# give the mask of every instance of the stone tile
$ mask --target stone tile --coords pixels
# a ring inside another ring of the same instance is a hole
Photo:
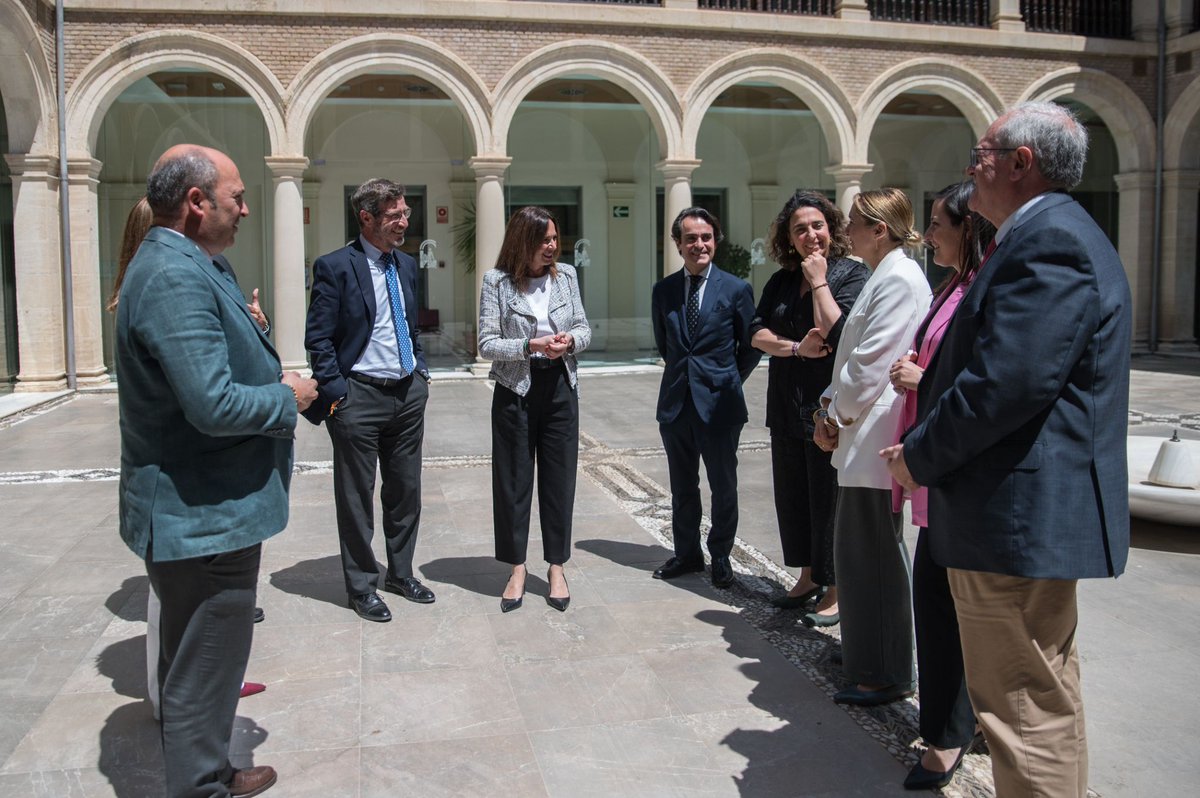
[[[762,644],[761,635],[726,606],[701,596],[687,595],[679,598],[663,601],[651,607],[644,603],[608,604],[608,610],[639,651],[685,649],[703,646],[728,645],[733,637],[749,645]],[[714,621],[719,617],[721,622]]]
[[[0,714],[0,765],[6,762],[18,745],[35,725],[50,702],[50,698],[34,698],[17,696],[4,696],[2,703],[3,710]]]
[[[29,596],[23,595],[13,599],[0,609],[0,640],[6,641],[71,637],[97,637],[113,618],[112,612],[106,607],[104,595],[94,594],[85,595],[61,594]]]
[[[363,654],[361,623],[356,615],[340,624],[316,624],[303,626],[271,625],[266,621],[255,626],[253,644],[246,675],[249,680],[274,686],[284,682],[318,678],[357,677],[360,672],[360,664]]]
[[[550,794],[600,798],[610,796],[735,796],[739,794],[730,772],[713,761],[713,749],[695,735],[684,718],[675,717],[616,724],[610,724],[530,733]]]
[[[141,635],[127,640],[115,640],[103,637],[94,642],[84,638],[66,638],[55,641],[24,641],[6,645],[2,669],[6,675],[11,667],[10,662],[21,661],[28,670],[23,681],[32,694],[44,694],[49,698],[60,693],[115,692],[130,698],[145,699],[146,677],[145,636]],[[36,654],[33,647],[42,647]],[[38,682],[42,691],[38,692]]]
[[[314,749],[339,749],[356,745],[359,734],[361,697],[358,679],[351,677],[337,677],[288,680],[272,683],[266,691],[244,700],[239,705],[231,751],[240,755],[253,752],[256,757],[275,752]]]
[[[660,717],[675,713],[677,709],[654,673],[638,655],[530,663],[508,668],[508,677],[528,729],[534,731]]]
[[[586,565],[588,580],[606,604],[641,602],[659,602],[695,596],[717,599],[718,594],[712,587],[707,573],[693,573],[670,581],[658,580],[652,577],[653,571],[664,562],[666,558],[630,565],[620,565],[613,563],[590,563]]]
[[[501,666],[499,652],[487,619],[480,615],[463,615],[443,614],[438,616],[415,617],[392,623],[392,634],[371,635],[366,637],[361,648],[361,655],[364,673],[370,674],[467,668],[499,672]]]
[[[632,653],[636,648],[605,607],[571,607],[564,614],[531,601],[529,605],[511,613],[488,616],[502,658],[507,667],[535,661],[576,659]]]
[[[510,733],[519,722],[519,712],[502,670],[462,669],[458,670],[373,674],[362,678],[362,717],[361,746],[382,746],[431,740],[485,737]]]
[[[120,589],[125,580],[145,576],[145,563],[126,549],[127,554],[118,554],[118,559],[106,561],[74,562],[68,558],[60,559],[56,565],[31,583],[23,593],[26,597],[59,595],[68,590],[71,595],[96,594],[108,595]]]
[[[60,695],[53,699],[2,767],[0,773],[19,773],[44,770],[85,769],[98,766],[107,773],[127,768],[161,767],[160,729],[153,719],[148,702],[132,702],[127,697],[109,692]]]
[[[805,677],[766,643],[760,640],[758,644],[740,647],[739,656],[715,646],[642,652],[641,656],[655,673],[683,714],[742,708],[749,704],[769,711],[780,712],[795,699],[788,686]]]
[[[98,768],[83,768],[63,770],[47,770],[16,774],[0,775],[0,796],[22,796],[26,798],[128,798],[132,796],[155,796],[164,794],[164,786],[161,763],[149,765],[140,765],[112,770],[108,773]]]
[[[3,558],[0,558],[0,599],[14,597],[28,589],[30,585],[37,583],[45,574],[51,570],[58,559],[57,555],[24,553],[19,551],[10,551],[6,548]]]
[[[529,798],[548,795],[532,748],[526,735],[519,733],[469,739],[439,740],[398,745],[366,747],[362,749],[361,798],[392,798],[397,795],[418,795],[424,798],[455,798],[471,796],[519,796]]]
[[[347,748],[287,751],[275,751],[252,757],[241,755],[231,758],[234,767],[249,767],[257,765],[270,765],[277,771],[278,780],[267,795],[282,795],[288,798],[333,798],[341,796],[359,796],[360,749],[356,746]]]

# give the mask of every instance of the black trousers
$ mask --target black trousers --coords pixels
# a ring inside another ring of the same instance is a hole
[[[261,556],[261,543],[250,547],[217,555],[166,562],[145,561],[150,583],[161,602],[159,677],[162,741],[168,798],[215,798],[229,795],[226,785],[234,773],[228,758],[233,723],[251,645],[257,581]]]
[[[738,526],[737,473],[737,450],[742,424],[710,425],[701,421],[690,398],[683,403],[683,409],[674,421],[660,425],[660,433],[667,457],[672,498],[672,528],[675,557],[692,562],[701,560],[703,555],[700,545],[701,497],[699,486],[699,465],[703,459],[712,496],[711,529],[707,539],[707,549],[713,557],[728,557],[731,553]]]
[[[773,432],[771,436],[771,447],[774,500],[785,565],[792,567],[812,567],[811,579],[819,585],[836,585],[834,562],[834,519],[838,488],[837,473],[831,462],[831,453],[822,452],[811,440]]]
[[[946,569],[936,564],[930,555],[927,528],[920,528],[914,555],[913,574],[913,599],[919,686],[920,732],[926,743],[942,748],[954,748],[966,745],[973,737],[976,724],[966,685],[962,649],[955,606],[949,585]]]
[[[578,392],[571,388],[565,368],[559,362],[550,367],[531,369],[531,387],[524,397],[499,384],[495,386],[492,405],[492,472],[494,528],[496,559],[516,566],[526,561],[534,476],[536,472],[544,561],[561,565],[570,558],[572,525],[579,443]]]
[[[333,446],[335,504],[346,588],[349,595],[373,594],[380,586],[379,569],[371,544],[374,531],[374,491],[377,466],[381,477],[381,499],[388,577],[395,579],[413,576],[412,564],[421,511],[421,465],[424,415],[429,389],[423,378],[412,375],[393,387],[382,388],[351,379],[347,383],[349,393],[326,423]]]

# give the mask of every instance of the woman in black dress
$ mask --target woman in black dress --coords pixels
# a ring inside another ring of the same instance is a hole
[[[775,503],[785,565],[802,570],[790,592],[772,602],[782,609],[804,608],[814,597],[819,599],[815,608],[803,617],[807,625],[828,627],[839,622],[833,558],[833,520],[838,480],[829,455],[813,444],[813,413],[820,407],[819,396],[832,380],[833,357],[845,318],[870,274],[864,265],[848,258],[849,247],[844,216],[821,192],[797,191],[785,204],[771,227],[771,256],[781,267],[765,285],[751,328],[753,346],[770,355],[766,423],[770,429]]]

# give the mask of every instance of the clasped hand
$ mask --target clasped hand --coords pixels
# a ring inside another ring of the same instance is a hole
[[[553,335],[548,335],[529,340],[529,351],[539,353],[551,359],[556,359],[567,353],[573,344],[573,335],[561,332]]]
[[[889,376],[891,383],[897,392],[902,393],[908,390],[916,390],[924,371],[914,362],[915,352],[906,356],[899,359],[890,367]]]
[[[800,357],[809,358],[816,358],[823,357],[832,352],[832,348],[826,343],[824,338],[821,336],[819,328],[812,328],[801,340],[797,349],[797,353]]]
[[[315,379],[303,377],[299,372],[289,371],[283,374],[281,382],[291,388],[296,396],[298,412],[303,412],[317,399],[317,383]]]

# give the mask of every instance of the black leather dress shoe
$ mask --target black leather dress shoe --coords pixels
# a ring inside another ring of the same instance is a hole
[[[881,705],[912,696],[915,691],[912,683],[903,683],[891,685],[875,690],[863,690],[855,686],[844,689],[836,693],[833,699],[835,703],[867,707]]]
[[[713,585],[719,588],[726,588],[732,585],[735,579],[730,559],[727,557],[713,557],[711,565],[711,573]]]
[[[265,613],[262,608],[255,607],[254,611],[253,620],[254,623],[259,623],[265,620]]]
[[[396,580],[385,579],[384,590],[400,595],[408,600],[416,603],[427,604],[434,603],[436,594],[414,577],[407,577]]]
[[[391,620],[392,616],[385,602],[375,593],[371,593],[349,597],[349,605],[359,616],[365,620],[376,622],[387,622]]]
[[[961,748],[956,759],[948,771],[943,772],[927,770],[922,764],[920,760],[913,766],[903,783],[904,788],[910,790],[923,790],[940,789],[948,785],[959,768],[967,751],[972,747],[969,743]]]
[[[653,577],[657,579],[668,580],[690,573],[704,572],[704,560],[686,561],[676,557],[671,557],[659,568],[653,572]]]

